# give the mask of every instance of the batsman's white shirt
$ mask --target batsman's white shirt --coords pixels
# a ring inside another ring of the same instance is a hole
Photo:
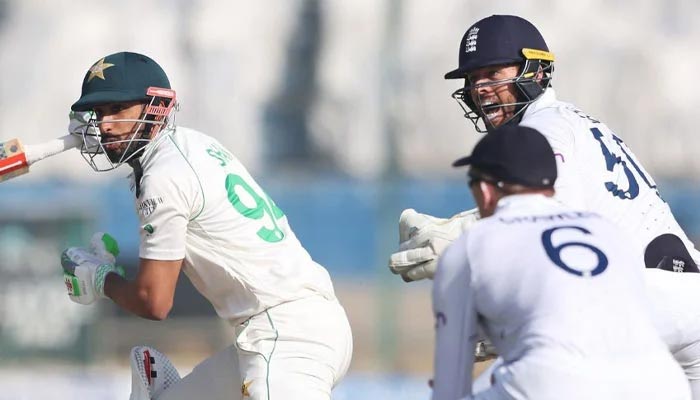
[[[191,129],[178,127],[163,132],[147,146],[140,160],[142,171],[136,205],[141,224],[140,258],[161,260],[183,260],[183,270],[198,290],[211,302],[219,316],[230,321],[236,332],[235,344],[206,359],[184,378],[167,389],[158,399],[165,400],[189,400],[202,395],[211,400],[234,400],[244,398],[255,400],[329,400],[333,386],[342,378],[348,368],[352,352],[352,335],[345,311],[336,299],[328,272],[313,260],[294,235],[284,214],[255,181],[241,163],[215,139]]]
[[[617,227],[594,213],[574,210],[542,195],[519,195],[502,198],[494,216],[481,220],[451,245],[443,255],[436,273],[433,294],[436,329],[435,369],[433,400],[449,400],[465,398],[488,399],[690,399],[688,383],[654,328],[648,310],[642,271],[622,231]],[[471,397],[474,348],[479,328],[490,338],[505,363],[492,374],[494,382],[490,389]]]
[[[557,100],[553,89],[549,89],[526,109],[520,124],[537,130],[545,136],[555,152],[558,169],[558,177],[555,184],[556,198],[572,207],[596,212],[618,225],[625,232],[642,257],[647,244],[656,237],[665,233],[671,233],[682,239],[696,263],[700,263],[700,255],[674,218],[668,205],[659,195],[654,181],[624,142],[611,131],[605,124],[586,114],[571,104]],[[641,266],[644,258],[639,258]]]
[[[161,133],[147,148],[140,160],[143,172],[136,206],[141,225],[140,258],[163,260],[184,259],[183,270],[198,290],[211,302],[219,316],[235,324],[272,306],[317,294],[332,299],[334,292],[329,275],[323,267],[314,262],[295,236],[283,213],[253,179],[246,169],[233,155],[214,139],[197,131],[181,127]]]

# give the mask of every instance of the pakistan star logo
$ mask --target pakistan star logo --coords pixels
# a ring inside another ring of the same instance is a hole
[[[146,224],[148,225],[143,226],[143,230],[147,232],[149,235],[153,233],[155,229],[151,224]]]
[[[105,81],[104,70],[110,67],[114,66],[114,64],[106,63],[104,58],[102,58],[89,69],[90,74],[88,78],[89,83],[93,78],[97,77]]]

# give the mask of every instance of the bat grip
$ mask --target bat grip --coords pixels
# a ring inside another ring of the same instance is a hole
[[[55,155],[72,148],[75,148],[82,144],[82,136],[70,134],[41,144],[29,145],[24,146],[27,163],[29,166],[35,162],[51,156]]]

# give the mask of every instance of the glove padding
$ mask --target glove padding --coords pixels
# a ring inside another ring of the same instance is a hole
[[[119,254],[120,250],[117,242],[111,235],[101,232],[96,232],[92,237],[90,243],[90,249],[92,253],[104,260],[112,264],[116,264],[116,258]]]
[[[94,113],[91,111],[69,111],[69,123],[68,130],[69,134],[80,136],[84,139],[84,144],[87,149],[92,152],[101,149],[99,138],[99,130],[96,125],[90,123],[90,121],[94,119]]]
[[[439,218],[417,212],[413,209],[407,209],[402,212],[399,222],[399,234],[400,244],[399,251],[390,255],[389,268],[394,274],[401,275],[402,279],[407,282],[428,278],[433,279],[439,256],[450,244],[479,219],[478,209],[474,209],[462,212],[448,219]]]
[[[70,299],[77,303],[86,305],[92,303],[99,298],[105,298],[104,289],[104,283],[108,273],[115,273],[123,277],[125,276],[123,268],[114,264],[119,251],[117,243],[110,235],[102,233],[95,233],[91,240],[90,249],[74,247],[64,250],[61,256],[61,263],[64,270],[64,280]]]

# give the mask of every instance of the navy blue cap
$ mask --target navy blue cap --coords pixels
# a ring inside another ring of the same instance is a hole
[[[681,239],[675,235],[668,233],[659,236],[652,240],[646,247],[644,257],[646,268],[657,268],[674,272],[700,272]]]
[[[557,176],[556,162],[553,150],[546,139],[541,133],[534,129],[518,125],[505,125],[485,135],[475,146],[471,155],[457,160],[452,165],[456,167],[468,165],[500,182],[520,184],[535,188],[548,188],[553,186]]]
[[[467,73],[476,69],[489,66],[523,62],[527,59],[540,59],[550,61],[554,61],[554,56],[550,53],[545,40],[535,26],[528,21],[520,17],[509,15],[492,15],[477,22],[470,27],[463,36],[459,49],[459,67],[445,75],[445,79],[460,79],[465,78]]]

